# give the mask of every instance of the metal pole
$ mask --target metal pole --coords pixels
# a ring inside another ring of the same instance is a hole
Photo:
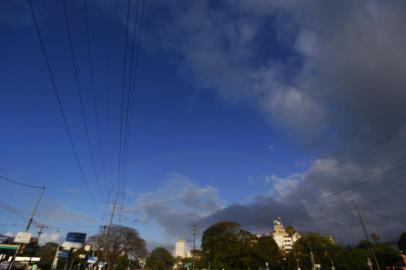
[[[35,204],[32,212],[27,225],[25,231],[29,231],[29,230],[38,207],[43,195],[45,190],[45,186],[42,186],[40,194]],[[20,250],[22,245],[20,243],[19,245],[7,268],[7,270],[11,270],[13,264],[17,255]]]
[[[197,225],[196,224],[192,224],[193,241],[192,259],[192,269],[195,270],[195,252],[196,246],[195,248],[196,243],[197,227]]]
[[[376,267],[377,270],[380,270],[380,266],[375,255],[375,252],[371,244],[367,230],[364,222],[361,215],[360,210],[358,206],[355,201],[352,201],[353,204],[356,211],[362,227],[366,239],[372,256],[374,260]]]
[[[309,248],[311,260],[312,266],[312,270],[316,270],[315,261],[311,246],[309,241],[307,241],[308,246]]]
[[[27,231],[29,230],[38,207],[41,200],[43,196],[45,190],[45,186],[43,186],[41,190],[40,194],[38,198],[31,214],[29,221],[27,225],[26,230]]]
[[[332,265],[331,269],[334,270],[336,269],[334,263],[333,259],[331,257],[331,263]]]
[[[16,257],[19,252],[21,248],[22,244],[19,244],[17,249],[16,250],[16,251],[11,260],[7,268],[7,270],[10,270],[11,269]]]
[[[110,261],[109,263],[108,261],[108,250],[109,248],[108,241],[110,233],[110,228],[112,225],[113,219],[115,214],[117,201],[118,199],[118,193],[117,191],[116,196],[113,205],[112,213],[111,214],[108,227],[106,229],[105,249],[105,258],[107,265],[107,269],[111,269]]]
[[[60,243],[59,241],[57,249],[55,253],[51,269],[54,270],[57,268],[58,259],[59,251],[61,245],[61,241]]]

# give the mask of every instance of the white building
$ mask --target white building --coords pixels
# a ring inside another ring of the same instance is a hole
[[[300,234],[296,232],[291,236],[287,233],[283,225],[280,220],[274,220],[274,228],[272,232],[272,235],[276,243],[280,249],[287,252],[291,251],[295,242],[300,238]]]
[[[191,257],[191,253],[186,244],[186,241],[184,240],[177,240],[175,244],[174,250],[173,254],[175,258],[189,258]]]

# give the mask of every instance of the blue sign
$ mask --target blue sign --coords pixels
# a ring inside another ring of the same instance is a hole
[[[61,258],[69,258],[70,252],[69,250],[63,250],[58,252],[58,257]]]
[[[73,232],[69,232],[68,234],[67,232],[66,240],[67,242],[80,243],[84,244],[86,239],[86,233]]]
[[[87,262],[93,264],[91,263],[96,263],[97,259],[97,257],[89,257],[87,261]]]

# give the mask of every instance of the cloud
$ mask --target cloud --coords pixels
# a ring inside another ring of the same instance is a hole
[[[190,225],[196,222],[202,218],[222,208],[223,203],[218,194],[217,190],[209,186],[198,186],[185,176],[178,174],[171,174],[168,178],[166,184],[161,187],[156,191],[142,194],[136,200],[134,205],[126,209],[126,212],[133,212],[142,217],[143,222],[155,224],[159,225],[169,237],[179,238],[184,238],[190,234]]]
[[[300,206],[302,210],[285,216],[288,220],[303,229],[325,230],[351,242],[359,238],[360,230],[349,201],[353,198],[360,203],[371,231],[377,231],[387,238],[394,237],[405,224],[402,191],[402,167],[397,169],[406,152],[403,146],[406,114],[404,107],[406,103],[406,35],[404,26],[406,22],[406,1],[383,1],[372,0],[328,2],[321,0],[302,1],[298,0],[254,0],[250,1],[196,1],[181,1],[176,6],[160,0],[150,8],[164,7],[167,12],[149,25],[149,40],[156,41],[150,47],[168,51],[180,67],[180,75],[194,83],[198,87],[213,90],[225,103],[244,104],[262,112],[270,124],[320,148],[337,149],[316,158],[309,168],[283,177],[269,174],[273,187],[268,191],[251,198],[250,202],[224,208],[201,220],[210,221],[232,218],[251,228],[269,228],[275,215],[283,215]],[[325,197],[320,203],[304,206]],[[343,193],[337,193],[350,187],[354,187]]]
[[[39,240],[40,245],[42,245],[46,243],[51,242],[58,243],[61,239],[61,235],[58,233],[50,233],[46,232],[42,234],[41,233],[40,242]]]
[[[152,23],[148,23],[147,46],[152,50],[158,46],[172,54],[181,71],[182,76],[193,82],[199,87],[214,90],[224,101],[240,104],[246,104],[264,113],[270,124],[292,132],[296,138],[320,143],[322,139],[327,142],[341,140],[347,142],[364,141],[367,136],[369,143],[395,131],[404,123],[406,112],[402,109],[406,99],[404,72],[406,68],[405,52],[406,38],[403,26],[406,20],[404,3],[400,1],[384,2],[371,0],[359,1],[343,1],[333,4],[318,0],[309,1],[305,4],[301,1],[272,1],[254,0],[250,1],[225,1],[220,4],[213,1],[181,1],[176,6],[164,1],[158,1],[150,7],[155,12],[164,8],[167,12]]]
[[[272,227],[272,221],[277,217],[282,217],[286,224],[290,224],[302,231],[319,231],[336,236],[340,242],[349,243],[354,243],[363,238],[362,231],[351,201],[356,201],[360,207],[369,231],[378,233],[385,240],[394,240],[403,231],[406,220],[403,207],[406,203],[405,191],[406,187],[401,179],[406,173],[406,165],[403,159],[406,147],[403,137],[396,137],[386,142],[368,149],[352,159],[344,158],[343,160],[328,158],[317,159],[306,170],[284,177],[273,175],[260,177],[271,187],[269,192],[252,196],[248,202],[243,204],[236,204],[222,209],[203,219],[202,222],[207,225],[222,220],[234,220],[239,222],[248,229],[260,232],[268,232]]]
[[[88,224],[98,224],[99,221],[93,216],[87,214],[79,211],[74,211],[65,206],[66,204],[54,199],[50,198],[44,198],[43,203],[41,203],[39,209],[38,214],[38,218],[48,220],[50,221],[55,220],[67,222],[71,223]]]

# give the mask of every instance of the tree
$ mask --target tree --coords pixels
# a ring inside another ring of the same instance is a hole
[[[321,234],[314,232],[311,232],[302,234],[300,239],[295,243],[293,247],[295,254],[299,257],[300,265],[303,269],[310,269],[311,263],[310,255],[310,251],[312,251],[316,263],[321,264],[323,270],[325,268],[331,267],[331,260],[334,256],[337,251],[337,248],[330,237],[321,235]]]
[[[253,247],[253,256],[254,268],[258,269],[259,268],[264,268],[267,262],[270,269],[274,269],[278,267],[281,256],[281,254],[278,246],[274,240],[272,236],[263,236],[258,239],[256,243]]]
[[[402,264],[402,257],[401,257],[399,252],[392,246],[388,244],[375,244],[373,247],[374,252],[378,262],[382,269],[386,267],[399,266]],[[364,240],[359,242],[358,247],[360,249],[364,249],[362,250],[368,251],[368,257],[372,256],[371,255],[369,250],[370,246],[370,243],[366,240]]]
[[[149,269],[156,270],[165,270],[172,269],[173,265],[174,265],[175,261],[174,257],[164,248],[162,247],[156,247],[151,253],[147,259],[145,267]]]
[[[333,258],[336,269],[359,270],[370,270],[367,264],[368,258],[370,254],[368,250],[359,248],[347,247],[337,247],[336,253]]]
[[[372,233],[370,237],[376,244],[380,239],[380,236],[376,233]]]
[[[384,268],[389,267],[395,266],[396,267],[400,267],[403,263],[402,257],[401,257],[399,252],[392,245],[386,244],[379,244],[375,246],[374,247],[376,257],[382,269],[386,269]]]
[[[397,241],[398,249],[404,253],[406,253],[406,232],[403,232],[400,236],[398,242]]]
[[[58,244],[52,242],[48,242],[39,248],[36,253],[36,256],[41,258],[39,265],[41,269],[50,269],[56,252],[58,245]]]
[[[213,225],[208,228],[203,232],[202,245],[202,252],[206,265],[204,266],[206,269],[209,264],[211,268],[222,269],[264,269],[267,262],[270,269],[278,269],[281,254],[277,245],[272,236],[263,236],[259,237],[245,230],[240,229],[240,224],[233,222],[224,221]]]
[[[128,227],[119,225],[111,225],[108,235],[101,233],[90,237],[88,241],[90,243],[95,247],[104,249],[103,256],[107,263],[109,269],[112,269],[112,267],[116,267],[119,262],[122,256],[126,256],[134,258],[138,258],[143,257],[147,255],[147,251],[145,241],[140,236],[137,230],[133,228]]]
[[[286,232],[291,238],[296,232],[296,231],[293,226],[290,226],[290,225],[286,227]]]
[[[239,269],[240,253],[240,242],[238,234],[240,230],[240,225],[234,222],[224,221],[213,225],[208,228],[203,232],[202,243],[201,245],[203,253],[205,254],[208,264],[210,264],[212,268],[223,269],[221,268],[235,269]]]

